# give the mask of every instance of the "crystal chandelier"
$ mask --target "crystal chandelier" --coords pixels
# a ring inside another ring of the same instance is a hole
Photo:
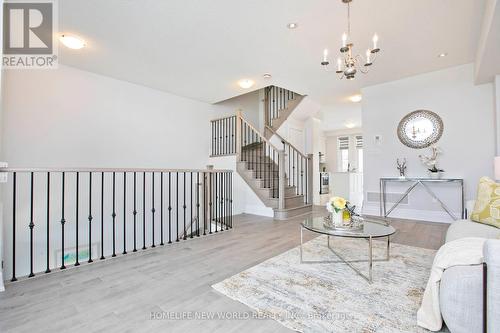
[[[378,41],[378,37],[375,33],[372,40],[373,42],[373,48],[366,50],[366,57],[359,55],[353,55],[353,47],[354,45],[350,39],[351,35],[350,18],[350,4],[353,0],[341,0],[342,2],[347,4],[347,23],[348,21],[347,33],[342,34],[342,46],[340,49],[340,55],[337,60],[336,73],[339,74],[340,79],[345,78],[349,80],[354,79],[356,74],[360,72],[364,74],[368,73],[370,67],[374,62],[377,54],[380,50],[377,45]],[[327,69],[329,64],[328,57],[328,50],[325,48],[323,55],[323,60],[320,64]]]

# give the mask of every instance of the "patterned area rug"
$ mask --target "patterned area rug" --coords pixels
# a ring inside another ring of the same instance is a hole
[[[302,332],[354,332],[358,333],[385,332],[395,333],[408,332],[429,332],[416,326],[416,315],[430,271],[434,255],[436,251],[391,243],[391,258],[389,262],[374,262],[373,273],[373,285],[367,282],[346,265],[342,263],[300,263],[299,247],[286,252],[214,285],[213,288],[225,295],[254,309],[262,318],[272,318],[291,329]],[[366,259],[368,255],[368,243],[362,239],[331,238],[331,243],[333,248],[347,259]],[[303,249],[304,260],[339,260],[328,248],[326,236],[320,236],[304,244]],[[385,241],[374,241],[374,258],[383,258],[385,254]],[[368,263],[355,263],[356,268],[368,273]]]

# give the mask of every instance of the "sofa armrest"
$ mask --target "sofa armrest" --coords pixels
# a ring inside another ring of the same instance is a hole
[[[484,249],[484,258],[487,269],[487,318],[488,332],[500,332],[500,316],[498,315],[500,312],[500,240],[496,240],[490,239],[485,242]]]

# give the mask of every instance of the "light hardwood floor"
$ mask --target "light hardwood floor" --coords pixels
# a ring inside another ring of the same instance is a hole
[[[151,312],[189,314],[227,312],[251,313],[251,309],[240,303],[232,300],[212,289],[211,285],[294,247],[299,244],[299,224],[303,218],[281,221],[250,215],[235,216],[233,230],[206,237],[157,248],[73,269],[41,276],[30,280],[7,284],[5,293],[0,293],[0,332],[203,332],[292,332],[272,320],[179,320],[151,319]],[[436,249],[442,244],[448,225],[433,223],[418,223],[410,221],[392,221],[399,232],[392,237],[393,242]],[[315,208],[314,215],[324,214],[322,208]],[[315,236],[310,233],[305,233],[306,240]]]

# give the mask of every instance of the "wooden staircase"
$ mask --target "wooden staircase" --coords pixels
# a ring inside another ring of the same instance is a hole
[[[280,220],[312,212],[312,191],[312,172],[308,172],[312,167],[312,156],[307,157],[292,149],[285,143],[282,150],[277,149],[261,134],[239,115],[241,130],[248,135],[243,136],[237,164],[237,171],[263,203],[274,210],[274,218]],[[287,147],[291,154],[287,155]]]
[[[305,96],[300,95],[286,89],[274,86],[265,87],[265,131],[264,135],[268,139],[272,137],[289,117],[303,100]]]
[[[265,133],[261,133],[243,118],[240,111],[235,115],[218,119],[211,121],[212,138],[211,145],[211,157],[233,155],[237,155],[237,163],[236,170],[265,206],[273,209],[275,219],[285,219],[311,212],[312,208],[313,169],[312,162],[312,154],[306,156],[284,138],[279,136],[276,132],[300,103],[304,97],[286,89],[270,86],[265,89]],[[270,139],[275,134],[278,138],[278,147],[272,144]]]

